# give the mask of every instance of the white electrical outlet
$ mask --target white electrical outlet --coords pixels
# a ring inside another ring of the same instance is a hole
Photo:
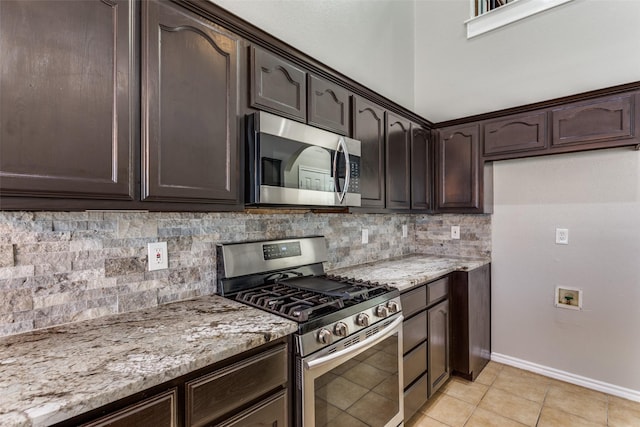
[[[569,235],[569,230],[564,228],[556,228],[556,239],[555,243],[557,244],[561,244],[568,245],[569,243],[569,238],[568,233]]]
[[[362,244],[368,244],[368,229],[362,229]]]
[[[403,224],[402,227],[402,238],[407,238],[408,236],[408,226],[405,224]]]
[[[168,259],[167,242],[156,242],[154,243],[148,243],[148,270],[151,271],[164,269],[168,269]]]
[[[451,226],[451,238],[454,239],[460,239],[460,226]]]

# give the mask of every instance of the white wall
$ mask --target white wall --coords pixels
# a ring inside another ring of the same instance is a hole
[[[466,29],[463,22],[469,18],[470,0],[416,0],[416,92],[415,103],[417,113],[435,122],[468,116],[555,98],[640,80],[640,0],[576,0],[469,40],[466,39]]]
[[[415,2],[410,0],[380,0],[374,1],[350,0],[209,0],[215,3],[336,70],[408,109],[414,110],[414,18]]]
[[[492,238],[493,243],[492,336],[493,352],[552,368],[635,391],[635,397],[640,399],[640,340],[637,335],[640,325],[640,152],[626,148],[517,160],[494,162],[494,207]],[[553,307],[554,291],[558,285],[583,289],[583,311],[575,311]],[[555,227],[569,228],[569,246],[555,245]]]

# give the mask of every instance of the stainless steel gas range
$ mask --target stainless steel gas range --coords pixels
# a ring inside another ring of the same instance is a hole
[[[379,427],[395,427],[403,423],[402,362],[402,312],[398,290],[381,284],[354,280],[325,274],[322,262],[327,261],[327,245],[324,237],[306,237],[283,240],[235,243],[218,245],[217,254],[218,293],[256,307],[298,322],[298,330],[294,337],[295,355],[295,425],[307,427],[334,425],[365,425]]]

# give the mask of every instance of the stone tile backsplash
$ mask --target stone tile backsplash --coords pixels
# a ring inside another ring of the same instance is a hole
[[[326,236],[329,247],[329,259],[325,268],[331,269],[394,257],[413,252],[457,256],[491,256],[491,216],[484,215],[337,214],[301,213],[292,214],[224,213],[167,213],[91,211],[87,212],[0,212],[0,337],[55,325],[140,309],[214,293],[216,289],[215,243],[319,235]],[[147,242],[167,241],[169,257],[169,269],[147,272]],[[453,242],[449,237],[450,225],[461,225],[461,239]],[[361,244],[361,231],[364,227],[369,230],[369,244]],[[402,238],[402,227],[405,223],[409,229],[409,238]]]

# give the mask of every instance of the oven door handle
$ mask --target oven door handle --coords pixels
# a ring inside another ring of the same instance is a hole
[[[380,332],[368,338],[363,341],[331,354],[309,361],[304,361],[305,369],[310,370],[331,362],[341,358],[348,354],[363,348],[372,347],[397,332],[395,331],[400,328],[404,318],[401,314],[391,323]]]

